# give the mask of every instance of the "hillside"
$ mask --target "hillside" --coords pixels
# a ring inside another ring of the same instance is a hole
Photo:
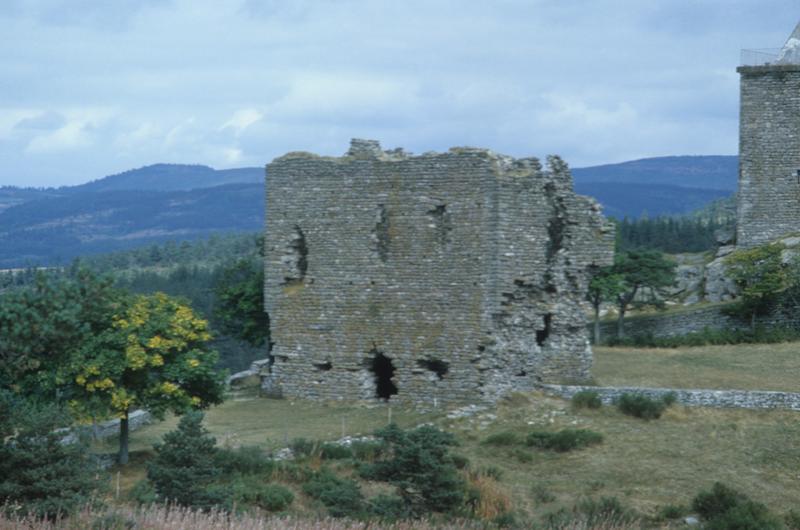
[[[0,212],[0,268],[8,268],[37,264],[51,264],[64,263],[77,256],[135,247],[160,241],[195,239],[222,232],[254,232],[264,225],[263,184],[230,184],[223,186],[186,191],[121,191],[70,193],[61,196],[30,201]]]
[[[573,168],[572,172],[576,183],[622,182],[626,183],[651,185],[658,184],[695,188],[736,191],[738,179],[738,156],[670,156],[650,158],[619,163],[580,168]]]
[[[246,168],[218,170],[202,165],[156,164],[113,175],[78,186],[44,189],[0,187],[0,268],[64,263],[75,256],[107,252],[168,240],[196,239],[220,232],[255,232],[263,229],[264,169]],[[607,216],[635,218],[645,213],[649,216],[686,214],[729,195],[736,185],[736,156],[693,156],[652,158],[616,164],[573,169],[576,192],[598,198]]]
[[[693,188],[662,184],[652,184],[613,182],[585,182],[576,180],[574,187],[576,192],[593,197],[604,206],[603,213],[607,216],[619,219],[626,217],[633,218],[645,215],[652,217],[658,216],[687,214],[704,207],[714,201],[730,196],[732,192],[728,190]]]
[[[263,183],[265,172],[263,168],[241,168],[222,170],[216,170],[211,167],[200,165],[162,164],[155,164],[113,175],[84,184],[61,189],[70,193],[96,192],[130,190],[173,191],[206,188],[235,183]]]

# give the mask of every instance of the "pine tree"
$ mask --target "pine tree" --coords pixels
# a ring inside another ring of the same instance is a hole
[[[3,439],[0,445],[0,506],[5,505],[20,512],[53,519],[59,515],[68,514],[90,502],[93,493],[101,485],[94,465],[89,461],[86,445],[58,428],[70,423],[68,416],[56,407],[35,407],[25,404],[18,398],[6,393],[0,399],[5,405],[13,404],[13,408],[0,405],[1,423],[6,426],[0,434],[10,434],[12,426],[15,433]]]
[[[156,458],[148,465],[147,476],[161,499],[184,506],[206,509],[227,504],[227,497],[224,491],[214,487],[214,482],[222,472],[216,461],[218,450],[215,445],[216,441],[202,425],[203,413],[198,411],[190,411],[182,417],[176,430],[164,435],[163,443],[155,446]]]

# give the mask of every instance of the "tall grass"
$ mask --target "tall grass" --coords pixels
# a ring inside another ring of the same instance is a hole
[[[342,520],[260,516],[256,514],[235,516],[222,512],[202,512],[184,508],[157,506],[152,506],[145,509],[122,508],[109,512],[100,512],[85,510],[67,518],[49,521],[26,517],[19,518],[0,511],[0,530],[81,530],[93,528],[108,530],[120,530],[132,528],[139,528],[151,530],[369,530],[486,530],[485,523],[470,521],[454,521],[444,523],[420,520],[383,523]],[[561,530],[632,530],[640,526],[600,522],[596,524],[590,524],[584,521],[573,521],[557,528]]]

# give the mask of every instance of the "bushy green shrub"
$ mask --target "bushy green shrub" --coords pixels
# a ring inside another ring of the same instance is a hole
[[[149,505],[155,503],[157,500],[157,494],[152,484],[146,478],[135,483],[128,495],[129,498],[138,504],[143,505]]]
[[[800,530],[800,513],[793,510],[791,510],[785,515],[784,520],[785,524],[789,530]]]
[[[352,452],[352,456],[357,460],[367,462],[371,462],[380,457],[383,451],[383,444],[377,441],[363,440],[356,440],[351,443],[350,448]]]
[[[353,455],[351,448],[340,444],[330,443],[325,443],[321,445],[319,450],[321,458],[328,460],[347,459],[352,457]]]
[[[642,394],[623,393],[617,400],[616,404],[619,410],[624,414],[647,420],[658,419],[663,413],[667,407],[666,403],[662,399],[656,400]]]
[[[238,504],[242,504],[248,506],[255,506],[271,512],[277,512],[285,510],[294,501],[294,494],[287,488],[279,484],[263,483],[253,478],[236,481],[233,486],[234,495]]]
[[[751,500],[745,495],[718,482],[713,485],[711,491],[700,492],[693,501],[692,507],[706,522],[704,528],[708,530],[778,530],[785,528],[778,519],[770,513],[765,505]]]
[[[658,518],[662,520],[669,520],[678,519],[685,516],[689,513],[688,507],[681,505],[677,505],[669,504],[660,508],[658,512]]]
[[[478,469],[477,474],[480,476],[488,477],[493,479],[498,482],[502,480],[503,475],[503,471],[499,468],[495,466],[485,466]]]
[[[519,444],[521,440],[518,434],[510,431],[505,431],[489,435],[482,443],[483,445],[502,446],[511,446]]]
[[[393,424],[376,432],[376,436],[382,441],[386,448],[384,458],[361,468],[361,472],[364,477],[388,482],[396,486],[399,496],[403,498],[409,511],[413,513],[436,512],[451,512],[462,504],[466,489],[466,483],[459,473],[449,452],[450,447],[456,445],[455,436],[428,425],[406,431]]]
[[[668,392],[662,396],[662,401],[666,407],[669,407],[673,405],[677,402],[677,396],[676,392]]]
[[[291,441],[289,447],[291,449],[292,453],[295,458],[301,458],[310,456],[318,450],[319,444],[311,440],[300,437],[301,438],[296,438]]]
[[[358,485],[354,480],[339,477],[329,469],[324,469],[311,477],[311,479],[303,485],[303,491],[311,497],[319,501],[326,506],[330,515],[334,517],[348,517],[357,518],[363,515],[365,511],[365,505],[363,495]]]
[[[561,452],[566,452],[598,444],[602,442],[603,438],[602,434],[590,430],[582,429],[564,429],[558,432],[538,431],[533,431],[529,433],[525,443],[529,446]]]
[[[747,499],[745,495],[719,482],[715,482],[710,491],[702,491],[695,496],[692,503],[692,507],[703,519],[712,519],[726,512]]]
[[[216,441],[202,425],[203,415],[200,411],[192,411],[182,417],[176,430],[165,434],[162,443],[155,446],[156,456],[148,465],[147,474],[161,500],[195,508],[206,509],[228,505],[231,494],[226,488],[214,483],[220,476],[222,471],[217,462],[218,450],[215,445]]]
[[[454,466],[459,470],[468,469],[470,465],[470,460],[465,456],[458,454],[450,454],[450,458]]]
[[[231,474],[235,473],[244,474],[264,474],[271,473],[274,467],[274,463],[272,459],[268,458],[261,448],[253,446],[245,446],[234,449],[220,448],[215,455],[215,462],[223,474]]]
[[[389,495],[379,495],[368,500],[368,509],[370,515],[383,521],[390,522],[405,519],[411,516],[406,503],[401,497]]]
[[[574,409],[598,409],[602,407],[602,401],[599,394],[595,391],[587,390],[576,392],[571,399],[571,404]]]

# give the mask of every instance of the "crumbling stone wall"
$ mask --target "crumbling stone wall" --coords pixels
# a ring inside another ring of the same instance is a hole
[[[774,64],[759,66],[743,66],[738,68],[741,78],[740,139],[740,168],[737,210],[737,247],[751,247],[790,233],[800,231],[800,179],[796,173],[800,168],[800,64]]]
[[[455,148],[447,152],[409,156],[401,150],[383,151],[376,141],[354,140],[346,156],[336,158],[291,152],[268,165],[265,283],[266,309],[271,316],[274,365],[261,371],[271,393],[322,399],[387,399],[410,402],[457,402],[495,399],[507,391],[533,388],[537,382],[585,381],[589,376],[591,359],[582,304],[590,268],[611,263],[613,252],[613,231],[593,200],[573,194],[571,177],[566,164],[556,157],[549,158],[547,171],[533,158],[515,159],[483,149]]]

